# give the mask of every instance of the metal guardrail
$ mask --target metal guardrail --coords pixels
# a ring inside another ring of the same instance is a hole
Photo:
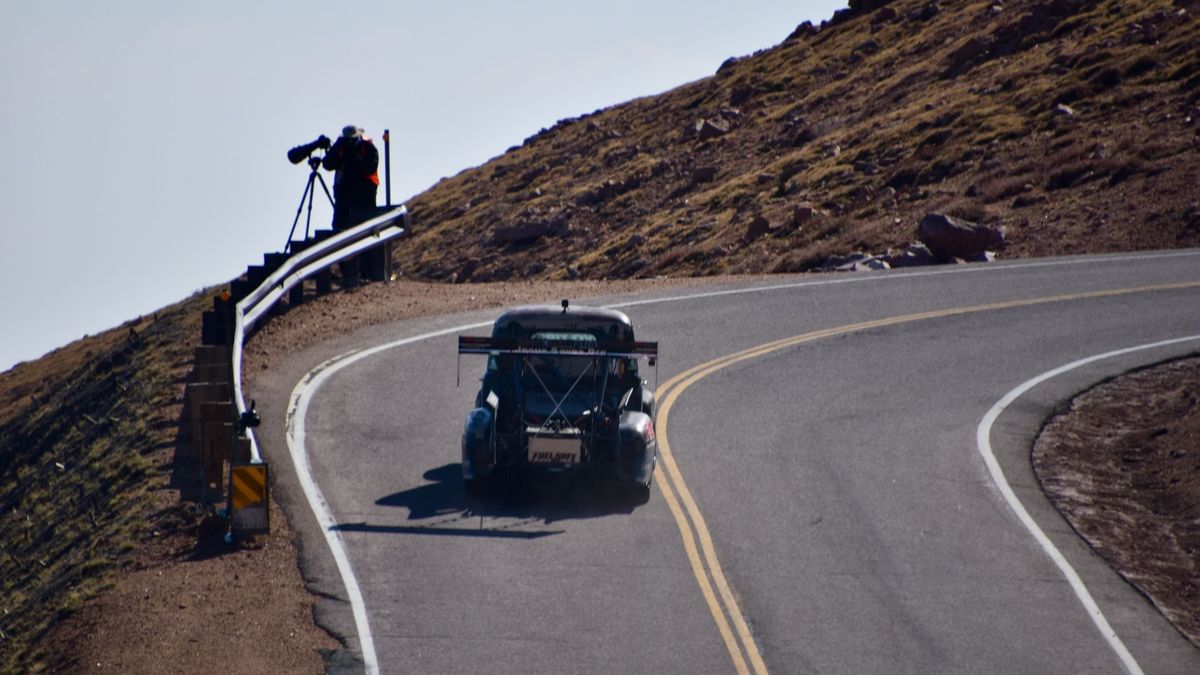
[[[230,351],[232,360],[232,397],[238,426],[245,434],[249,447],[249,463],[239,465],[231,461],[229,505],[230,533],[225,537],[231,542],[235,533],[266,531],[267,499],[261,499],[261,513],[236,508],[238,484],[266,490],[266,467],[252,429],[245,423],[248,419],[242,384],[242,351],[246,334],[279,299],[308,278],[343,260],[407,234],[408,210],[402,205],[345,230],[293,254],[277,269],[236,304],[233,313],[234,326]]]

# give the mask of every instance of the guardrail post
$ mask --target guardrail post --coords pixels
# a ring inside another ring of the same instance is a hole
[[[363,254],[359,254],[344,259],[337,263],[340,269],[342,279],[341,284],[343,288],[353,288],[360,285],[360,259]]]
[[[332,275],[330,267],[317,272],[314,276],[316,287],[317,294],[325,294],[332,291]],[[333,236],[334,230],[324,229],[313,232],[313,242],[316,243]]]
[[[188,416],[191,445],[199,460],[202,482],[201,498],[207,504],[221,499],[224,473],[223,461],[228,452],[228,437],[231,417],[235,410],[231,393],[232,372],[229,347],[222,345],[203,345],[195,349],[193,365],[186,391],[186,411]],[[218,298],[213,305],[225,301]],[[222,316],[222,311],[213,311]]]
[[[289,290],[288,299],[289,306],[294,307],[304,303],[304,298],[305,284],[304,280],[301,280]],[[305,249],[309,244],[309,240],[292,240],[289,246],[289,250],[294,254],[298,253]]]
[[[232,341],[233,328],[232,315],[223,312],[211,311],[205,311],[202,317],[201,343],[205,345],[218,346],[229,346]]]
[[[393,251],[393,242],[389,240],[382,245],[383,252],[382,281],[390,284],[393,279],[394,272]]]
[[[230,285],[230,291],[232,303],[236,304],[249,295],[257,285],[252,283],[248,280],[239,278],[232,281]]]
[[[265,266],[259,265],[251,265],[247,267],[246,278],[248,283],[252,289],[260,285],[265,280],[268,275],[268,272]]]
[[[203,483],[203,499],[205,503],[212,503],[220,500],[224,494],[224,464],[232,451],[231,443],[234,426],[229,420],[236,413],[232,400],[221,400],[200,403],[200,411],[202,430],[201,463]]]
[[[264,256],[264,264],[263,266],[267,274],[272,273],[277,270],[282,266],[289,256],[287,253],[266,253]]]

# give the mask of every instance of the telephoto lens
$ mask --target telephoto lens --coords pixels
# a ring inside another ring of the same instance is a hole
[[[317,139],[308,143],[294,147],[287,152],[288,160],[293,164],[298,164],[304,161],[310,155],[318,149],[329,149],[331,145],[330,139],[324,135],[320,135]]]

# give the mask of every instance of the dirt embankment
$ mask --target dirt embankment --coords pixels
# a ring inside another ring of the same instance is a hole
[[[1044,490],[1077,532],[1128,581],[1144,593],[1181,632],[1200,648],[1200,401],[1200,358],[1190,358],[1135,372],[1094,387],[1072,401],[1068,410],[1048,420],[1033,449],[1034,468]]]

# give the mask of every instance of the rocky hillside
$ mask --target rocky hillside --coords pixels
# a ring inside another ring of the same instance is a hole
[[[722,63],[714,76],[672,90],[557,123],[487,163],[447,179],[412,200],[417,236],[395,253],[404,275],[435,280],[478,281],[518,278],[585,278],[791,271],[827,268],[857,251],[881,254],[914,241],[917,223],[929,212],[941,212],[1005,230],[1004,257],[1200,246],[1200,55],[1196,0],[993,0],[987,1],[861,0],[820,26],[781,27],[782,45]]]
[[[133,565],[160,533],[190,526],[203,512],[196,503],[181,501],[179,488],[195,470],[172,462],[178,439],[183,391],[194,345],[198,342],[201,312],[212,300],[204,293],[97,335],[87,337],[0,374],[0,673],[38,672],[51,655],[37,642],[56,624],[80,609],[88,599],[105,588],[113,572]]]

